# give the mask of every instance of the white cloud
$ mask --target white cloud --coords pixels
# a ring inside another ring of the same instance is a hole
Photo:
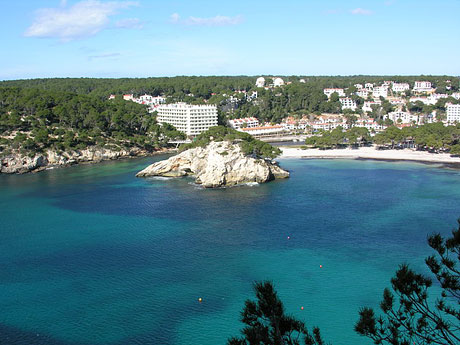
[[[121,56],[121,53],[105,53],[103,54],[87,56],[89,60],[98,59],[109,58]]]
[[[128,19],[123,19],[116,22],[115,25],[118,28],[139,29],[142,29],[143,27],[143,23],[137,18],[126,18]]]
[[[102,2],[98,0],[85,0],[67,8],[65,2],[61,2],[61,8],[46,8],[38,10],[35,20],[32,24],[26,31],[24,35],[27,37],[58,38],[63,41],[67,41],[92,36],[106,27],[110,22],[109,17],[117,13],[119,9],[124,9],[138,5],[138,2],[132,1],[116,1]]]
[[[177,13],[173,13],[170,17],[170,21],[173,23],[178,23],[180,20],[180,15]]]
[[[191,26],[221,26],[236,25],[242,23],[243,19],[240,15],[232,17],[219,15],[212,17],[205,18],[199,17],[195,17],[191,16],[187,19],[181,20],[179,14],[175,13],[170,16],[170,21],[175,24],[183,24]]]
[[[374,13],[373,11],[361,8],[357,8],[350,11],[353,15],[372,15]]]
[[[332,9],[324,11],[324,14],[329,15],[333,15],[338,14],[342,11],[335,9]]]

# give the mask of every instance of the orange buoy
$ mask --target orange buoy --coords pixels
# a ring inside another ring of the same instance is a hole
[[[321,265],[318,267],[322,268],[324,266]]]
[[[305,307],[301,306],[301,310],[304,310],[304,308]]]
[[[201,304],[202,301],[202,298],[200,298],[202,297],[198,298],[198,300]]]

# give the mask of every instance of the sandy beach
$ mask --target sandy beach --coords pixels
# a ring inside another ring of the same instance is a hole
[[[322,150],[316,149],[308,149],[304,150],[299,148],[281,147],[282,155],[278,158],[304,158],[327,159],[367,159],[384,160],[407,161],[415,161],[427,163],[436,163],[460,165],[460,157],[451,157],[450,154],[442,153],[437,154],[421,151],[415,151],[410,149],[396,150],[377,150],[373,147],[364,147],[357,149],[349,149],[351,148],[341,149]]]

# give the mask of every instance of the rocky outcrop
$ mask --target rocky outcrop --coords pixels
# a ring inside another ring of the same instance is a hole
[[[26,155],[16,152],[0,158],[0,173],[9,173],[7,174],[34,172],[46,169],[51,167],[66,166],[81,163],[94,163],[107,160],[111,160],[128,157],[143,156],[153,154],[150,152],[137,148],[122,149],[117,151],[105,148],[90,147],[86,149],[66,152],[58,152],[49,150],[42,154],[36,154],[33,156]]]
[[[192,175],[195,177],[195,182],[209,188],[228,186],[252,182],[264,183],[277,178],[288,178],[290,173],[282,169],[273,162],[258,158],[251,157],[243,154],[239,145],[225,141],[223,142],[212,142],[204,148],[199,147],[187,150],[166,160],[155,163],[140,171],[136,176],[141,177],[154,176],[177,177]]]

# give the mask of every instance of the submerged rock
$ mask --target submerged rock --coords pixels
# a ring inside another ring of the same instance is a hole
[[[226,141],[220,142],[212,142],[204,148],[200,147],[190,149],[168,159],[152,164],[135,175],[139,177],[157,176],[174,177],[179,177],[191,175],[195,175],[195,182],[202,185],[207,188],[221,187],[253,182],[262,183],[275,179],[284,178],[289,178],[289,172],[282,169],[272,161],[248,156],[243,153],[239,145]]]

